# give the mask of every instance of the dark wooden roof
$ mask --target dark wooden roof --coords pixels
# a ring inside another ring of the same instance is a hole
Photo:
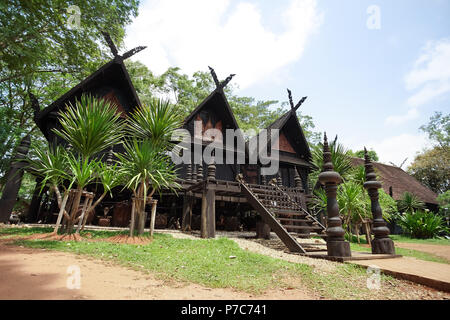
[[[238,129],[239,127],[234,115],[223,90],[219,87],[217,88],[196,107],[184,120],[184,125],[188,124],[203,108],[212,106],[217,111],[220,113],[221,109],[225,111],[223,114],[228,122],[232,123],[234,127],[233,129]]]
[[[312,166],[309,161],[311,157],[311,153],[307,142],[301,126],[297,117],[295,109],[291,109],[281,116],[266,128],[267,130],[272,129],[276,129],[280,130],[280,135],[283,131],[289,140],[290,139],[293,143],[293,146],[297,153],[303,156],[303,158],[292,161],[294,158],[291,156],[280,156],[281,161],[285,160],[288,162],[296,163],[297,165],[301,165],[310,167]],[[258,138],[259,134],[252,138],[253,139]]]
[[[379,176],[380,181],[382,182],[382,186],[385,192],[389,194],[390,187],[392,187],[392,196],[395,200],[399,200],[404,192],[409,192],[415,195],[426,203],[437,204],[436,197],[438,195],[423,185],[413,177],[401,169],[397,167],[376,162],[372,162],[376,172]],[[354,166],[364,165],[364,160],[359,158],[352,158],[352,162]]]
[[[47,136],[46,123],[48,117],[66,106],[69,102],[73,104],[78,99],[85,93],[90,93],[101,85],[106,84],[111,84],[123,90],[126,96],[126,105],[128,105],[128,112],[140,105],[140,101],[121,56],[116,56],[114,59],[100,67],[99,69],[90,75],[51,104],[36,115],[35,119],[36,123],[43,133]]]

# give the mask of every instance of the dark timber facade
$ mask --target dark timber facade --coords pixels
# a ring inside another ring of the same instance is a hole
[[[314,233],[324,237],[324,226],[307,212],[306,203],[309,198],[308,175],[312,166],[310,162],[311,154],[302,129],[296,114],[298,107],[305,101],[306,97],[294,106],[289,90],[290,109],[267,128],[268,132],[275,129],[279,130],[278,142],[269,140],[271,145],[278,148],[280,162],[277,174],[270,176],[261,175],[262,164],[235,163],[229,165],[224,158],[223,164],[199,162],[192,158],[190,162],[178,166],[179,182],[183,188],[176,194],[164,190],[158,197],[158,213],[156,219],[156,228],[180,228],[184,230],[200,230],[202,237],[214,237],[216,230],[236,231],[241,230],[257,231],[262,236],[272,229],[291,250],[302,253],[321,250],[298,244],[296,237],[308,237]],[[114,103],[123,117],[127,116],[140,102],[123,62],[124,57],[115,54],[115,58],[109,62],[42,111],[36,112],[35,121],[49,142],[54,143],[63,143],[53,134],[52,129],[59,126],[58,113],[69,103],[73,103],[84,94],[91,94],[108,100]],[[191,148],[205,149],[212,140],[201,135],[207,130],[213,128],[222,132],[222,137],[225,147],[228,139],[225,129],[240,129],[223,90],[233,75],[221,82],[217,78],[215,71],[210,69],[216,85],[215,90],[197,106],[185,120],[183,128],[189,131],[192,137]],[[122,227],[129,227],[131,212],[130,194],[118,188],[112,198],[106,198],[89,219],[89,223]],[[40,194],[37,188],[31,204],[29,215],[31,220],[51,223],[56,220],[57,206],[54,200],[50,198],[46,192]],[[234,158],[243,157],[248,161],[250,144],[246,142],[244,150],[238,150],[235,142],[231,151]],[[244,138],[238,134],[230,138],[236,141]],[[87,191],[96,192],[95,185]]]

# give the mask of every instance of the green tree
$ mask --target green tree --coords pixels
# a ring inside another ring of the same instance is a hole
[[[104,42],[101,31],[108,32],[116,43],[121,46],[124,35],[124,28],[137,13],[139,0],[117,0],[111,1],[97,0],[87,1],[77,0],[69,2],[61,0],[50,1],[40,0],[32,1],[20,0],[0,1],[0,73],[0,133],[0,145],[2,149],[0,155],[0,176],[4,176],[12,151],[19,140],[19,137],[31,132],[33,140],[39,140],[42,145],[45,139],[35,127],[32,106],[28,93],[33,92],[42,106],[49,104],[105,62],[111,54],[108,48],[99,44]],[[80,13],[80,28],[72,28],[68,22],[75,21],[78,8]],[[69,12],[68,8],[73,5],[78,7]]]
[[[410,174],[420,182],[438,194],[449,190],[450,186],[450,153],[447,149],[437,146],[430,150],[427,150],[417,155],[413,162],[409,166],[407,171]]]
[[[77,100],[75,106],[69,105],[67,109],[58,112],[61,129],[54,129],[54,132],[63,139],[71,146],[71,150],[66,153],[66,158],[68,170],[64,172],[60,172],[62,179],[71,181],[68,190],[75,184],[76,190],[70,214],[67,220],[66,232],[71,233],[75,222],[84,188],[98,177],[98,172],[102,169],[106,169],[99,164],[99,157],[103,151],[119,143],[123,135],[124,125],[114,106],[104,99],[99,99],[89,96],[83,95],[80,100]],[[117,185],[110,180],[111,174],[100,176],[101,181],[105,183],[104,188],[108,189],[112,188],[108,184]]]
[[[449,153],[450,143],[450,114],[445,115],[441,112],[436,112],[430,119],[429,123],[420,127],[420,131],[421,130],[428,134],[429,139],[442,148],[446,149]]]
[[[167,101],[163,101],[154,97],[148,105],[142,106],[135,111],[127,120],[128,125],[127,130],[131,138],[124,143],[124,152],[116,154],[119,160],[121,173],[124,180],[124,185],[133,192],[134,198],[135,211],[137,215],[138,235],[143,235],[146,217],[145,212],[145,208],[148,198],[153,196],[154,193],[164,188],[173,190],[177,188],[175,167],[167,153],[172,148],[171,138],[173,131],[181,125],[182,118],[180,117],[176,107],[172,105]],[[152,213],[150,224],[150,235],[153,235],[154,217]],[[134,225],[133,222],[130,226],[130,234],[133,235]],[[152,210],[154,213],[155,206]]]
[[[373,149],[367,151],[369,155],[371,160],[374,161],[379,161],[379,158],[377,154]],[[359,150],[355,152],[354,151],[354,156],[358,158],[364,159],[364,150]]]
[[[176,67],[170,67],[164,73],[159,76],[155,76],[145,65],[138,61],[126,61],[126,65],[128,69],[133,82],[140,97],[143,103],[147,105],[152,97],[164,95],[176,104],[181,115],[185,117],[215,89],[215,84],[209,72],[197,71],[191,76],[181,73],[180,69]],[[258,132],[259,130],[268,126],[287,111],[287,102],[280,103],[275,100],[257,100],[251,97],[240,97],[233,92],[238,88],[230,84],[223,89],[240,128],[244,130],[252,129]],[[315,127],[312,117],[298,112],[299,120],[309,143],[318,143],[320,139],[320,134],[313,131]]]

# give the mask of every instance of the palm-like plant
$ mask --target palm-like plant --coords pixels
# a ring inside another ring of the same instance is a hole
[[[352,171],[351,155],[350,151],[346,149],[343,145],[337,142],[337,136],[333,141],[329,143],[332,161],[334,167],[334,171],[338,172],[342,177],[345,180],[349,179]],[[310,179],[314,187],[318,182],[318,176],[322,170],[323,166],[323,143],[320,143],[312,147],[311,154],[312,158],[312,162],[315,168],[310,175]]]
[[[59,112],[59,119],[62,129],[54,129],[54,132],[70,144],[81,157],[83,161],[95,156],[104,150],[118,143],[121,139],[123,135],[124,124],[120,119],[117,109],[106,100],[87,95],[83,95],[80,100],[77,100],[74,107],[71,103],[66,110]]]
[[[352,181],[349,181],[339,186],[338,192],[337,199],[341,214],[343,215],[343,223],[347,228],[350,233],[352,224],[353,223],[358,223],[363,222],[367,214],[366,204],[364,200],[364,194],[358,184]]]
[[[148,106],[141,107],[129,116],[127,123],[128,124],[127,131],[131,136],[141,141],[148,140],[152,142],[152,144],[160,148],[168,150],[171,145],[171,137],[173,132],[182,125],[182,120],[180,113],[169,101],[164,101],[153,97]]]
[[[424,202],[420,200],[417,196],[409,192],[404,192],[400,200],[399,199],[397,205],[399,212],[404,213],[413,213],[417,210],[420,210],[425,208],[425,206]]]
[[[124,123],[120,121],[117,109],[106,100],[100,99],[87,95],[83,95],[80,100],[77,100],[74,106],[70,104],[66,110],[59,112],[59,116],[61,129],[54,129],[55,133],[62,138],[73,147],[73,151],[69,153],[66,158],[71,176],[71,182],[70,187],[75,184],[77,189],[73,200],[70,214],[70,218],[67,222],[67,232],[71,233],[78,211],[83,189],[96,178],[95,172],[98,167],[97,160],[93,158],[106,149],[111,147],[119,142],[123,134]]]
[[[171,137],[174,130],[180,127],[182,123],[181,119],[174,106],[167,102],[162,101],[158,99],[152,99],[149,105],[139,107],[127,120],[127,131],[131,136],[131,140],[124,143],[124,153],[116,155],[120,162],[122,175],[125,180],[125,186],[133,191],[135,199],[135,209],[137,213],[138,221],[138,234],[142,235],[144,231],[145,217],[145,207],[147,202],[147,198],[152,196],[155,192],[164,188],[173,189],[177,188],[175,167],[166,153],[171,146]],[[152,227],[154,218],[152,214],[150,225],[150,233],[152,236]],[[133,233],[134,225],[130,224],[131,235]]]
[[[46,148],[42,148],[42,146],[33,145],[27,159],[28,164],[26,168],[30,173],[41,178],[42,178],[41,185],[41,193],[45,186],[48,186],[51,191],[55,192],[58,205],[61,208],[62,198],[60,187],[64,187],[63,183],[68,171],[67,152],[62,146],[56,146],[45,144]]]

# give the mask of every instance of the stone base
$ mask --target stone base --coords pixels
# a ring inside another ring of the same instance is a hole
[[[395,254],[395,249],[394,242],[389,238],[386,238],[382,239],[376,239],[372,240],[372,245],[371,243],[372,249],[372,253],[375,254]]]
[[[327,250],[328,256],[335,257],[351,257],[350,243],[346,241],[327,241]]]

